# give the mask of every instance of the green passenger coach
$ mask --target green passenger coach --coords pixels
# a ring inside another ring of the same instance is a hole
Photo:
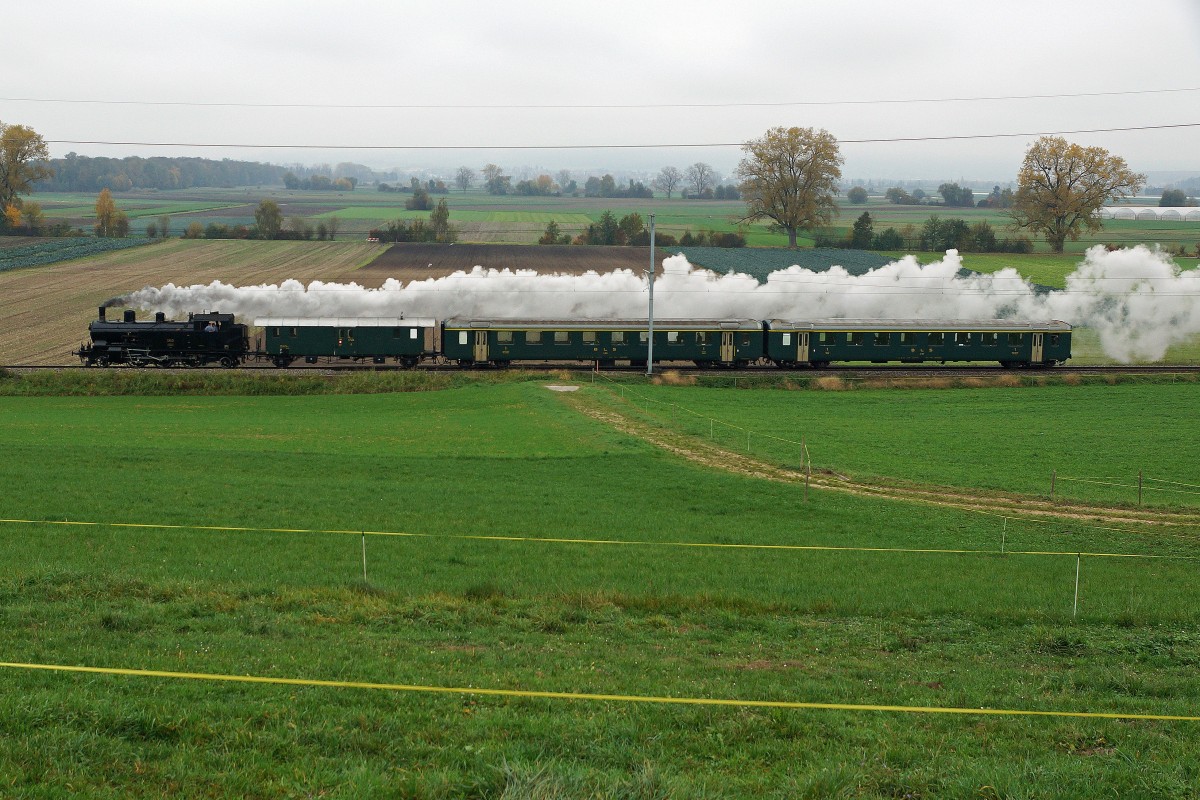
[[[1071,358],[1071,325],[1061,321],[1029,322],[1002,320],[866,320],[836,319],[789,321],[776,319],[765,322],[767,358],[782,367],[810,366],[821,367],[833,362],[907,363],[936,362],[998,361],[1006,367],[1053,366]]]
[[[648,324],[646,319],[569,320],[479,318],[457,318],[444,321],[442,331],[442,353],[446,358],[464,365],[485,364],[504,366],[516,361],[596,361],[603,367],[625,360],[634,365],[645,365],[649,348]],[[662,319],[654,323],[654,361],[689,361],[701,366],[743,366],[761,358],[763,354],[763,329],[761,321],[749,319],[706,320]]]
[[[254,324],[264,330],[266,355],[276,366],[285,367],[300,357],[308,363],[317,363],[320,358],[343,359],[381,364],[391,359],[406,367],[415,367],[422,357],[436,353],[435,333],[438,325],[434,319],[393,317],[350,318],[257,318]]]

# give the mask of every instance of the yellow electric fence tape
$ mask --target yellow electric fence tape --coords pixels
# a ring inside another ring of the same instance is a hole
[[[1186,556],[1078,551],[1052,551],[1006,550],[1003,554],[995,550],[927,548],[904,548],[736,543],[686,542],[545,537],[456,534],[435,534],[403,532],[323,529],[294,529],[145,523],[124,523],[14,519],[0,519],[0,524],[45,525],[50,526],[90,526],[99,527],[261,533],[328,534],[363,536],[379,536],[509,542],[527,542],[559,544],[607,545],[762,550],[929,554],[1039,556],[1086,556],[1096,558],[1113,558],[1175,560],[1197,560],[1197,556]]]
[[[825,710],[895,712],[935,714],[1060,717],[1199,722],[1200,716],[1008,709],[912,706],[705,698],[644,696],[480,688],[415,685],[219,674],[10,662],[0,662],[2,668],[130,676],[331,688],[351,688],[389,691],[527,698],[655,704]]]

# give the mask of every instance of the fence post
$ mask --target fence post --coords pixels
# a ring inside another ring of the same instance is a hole
[[[1056,481],[1056,470],[1052,470],[1051,491],[1051,501],[1054,501],[1055,497]]]
[[[1073,612],[1073,621],[1077,618],[1078,601],[1079,593],[1080,572],[1081,562],[1081,554],[1077,553],[1077,560],[1075,582],[1075,590]]]
[[[1141,506],[1142,504],[1143,486],[1143,471],[1139,469],[1138,478],[1138,505]]]
[[[366,545],[365,530],[362,533],[362,552],[363,574],[363,579],[365,585],[367,582],[367,564]]]
[[[1002,538],[1001,555],[1005,554],[1006,542],[1007,516],[1003,520]]]

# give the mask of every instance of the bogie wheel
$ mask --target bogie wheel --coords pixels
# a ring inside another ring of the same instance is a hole
[[[110,365],[110,359],[106,356],[101,356],[94,361],[99,367],[105,368]]]
[[[237,359],[231,356],[226,356],[221,358],[220,363],[222,367],[227,368],[234,368],[238,366],[238,362]]]

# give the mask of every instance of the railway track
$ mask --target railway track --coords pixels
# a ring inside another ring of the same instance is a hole
[[[840,365],[817,369],[808,368],[782,369],[768,364],[739,369],[723,369],[701,368],[689,363],[661,363],[655,365],[655,374],[674,372],[690,375],[721,376],[760,376],[778,374],[813,376],[831,375],[845,378],[982,377],[1010,374],[1078,374],[1082,375],[1191,374],[1200,372],[1200,365],[1107,365],[1061,366],[1050,368],[1003,368],[998,365],[976,366]],[[462,367],[450,364],[422,363],[412,370],[431,372],[486,372],[501,369],[515,369],[528,372],[557,372],[617,374],[645,374],[645,367],[609,366],[598,370],[587,364],[550,362],[542,364],[523,364],[518,367]],[[412,371],[395,364],[370,364],[340,363],[296,364],[282,369],[269,364],[252,362],[237,368],[239,372],[273,374],[340,373],[369,371],[380,372]],[[0,369],[15,373],[46,371],[110,371],[141,370],[169,373],[184,373],[208,370],[225,371],[217,365],[197,368],[167,368],[116,366],[105,368],[67,364],[63,365],[0,365]]]

